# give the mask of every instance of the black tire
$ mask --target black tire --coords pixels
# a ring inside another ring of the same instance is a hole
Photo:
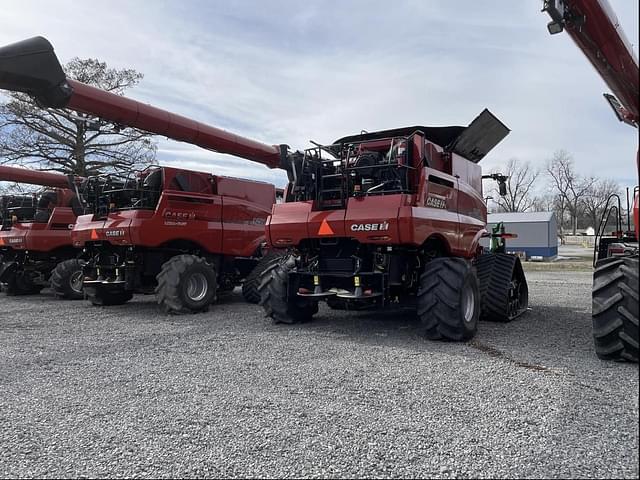
[[[161,272],[157,276],[158,285],[155,290],[158,304],[163,308],[166,313],[179,314],[204,312],[208,310],[210,304],[216,300],[217,288],[217,274],[214,266],[208,263],[204,258],[193,255],[184,254],[173,257],[163,264]]]
[[[481,313],[479,317],[483,320],[507,323],[526,312],[528,305],[528,287],[522,266],[517,256],[500,253],[488,253],[480,256],[475,264],[479,283],[481,304]]]
[[[426,338],[433,340],[464,341],[471,339],[476,334],[480,310],[480,296],[478,282],[474,269],[466,260],[458,258],[437,258],[426,264],[425,269],[420,278],[420,287],[417,299],[417,311],[423,334]]]
[[[111,287],[93,286],[90,287],[84,286],[84,292],[89,301],[95,306],[112,306],[121,305],[127,302],[133,298],[133,292],[121,290],[115,290]]]
[[[264,271],[282,259],[284,255],[282,252],[275,251],[271,251],[261,258],[253,269],[246,278],[242,286],[242,293],[245,300],[249,303],[258,304],[260,301],[261,297],[259,289],[261,278]]]
[[[50,280],[51,286],[56,296],[61,299],[76,300],[84,299],[84,293],[82,285],[83,277],[83,271],[84,261],[77,259],[71,259],[59,263],[53,271]]]
[[[22,296],[39,294],[44,287],[33,283],[31,279],[23,272],[18,272],[11,275],[4,286],[4,290],[7,296]]]
[[[292,299],[288,297],[288,282],[289,272],[295,267],[295,261],[293,257],[290,257],[285,260],[273,264],[262,273],[259,290],[261,294],[261,299],[260,303],[263,307],[267,317],[271,318],[274,324],[282,323],[291,324],[308,322],[318,311],[318,302],[298,297]]]
[[[607,360],[638,362],[639,330],[639,285],[638,270],[639,266],[638,255],[623,257],[612,257],[600,260],[596,264],[594,276],[592,295],[592,311],[593,333],[596,353],[600,359]]]

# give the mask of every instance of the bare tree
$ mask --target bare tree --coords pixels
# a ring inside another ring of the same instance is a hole
[[[554,190],[556,198],[556,203],[560,216],[560,233],[563,234],[564,220],[565,212],[568,212],[572,220],[571,225],[574,236],[577,230],[577,221],[583,207],[583,200],[589,190],[596,180],[594,177],[584,178],[580,176],[575,172],[573,160],[572,156],[567,152],[563,150],[559,150],[554,153],[553,158],[548,162],[547,169],[547,173],[552,181],[552,189]]]
[[[556,195],[549,193],[547,193],[542,195],[536,196],[533,201],[532,210],[539,212],[556,211]]]
[[[512,158],[507,162],[506,171],[500,172],[508,176],[506,187],[507,192],[505,196],[500,196],[496,187],[494,187],[494,197],[501,211],[506,212],[523,212],[528,210],[534,206],[534,199],[531,195],[532,189],[539,175],[539,171],[533,169],[528,162],[520,162],[517,158]]]
[[[94,119],[88,115],[61,109],[44,109],[38,106],[33,99],[24,94],[12,92],[8,94],[8,101],[0,106],[0,163],[18,164],[34,168],[88,176],[103,172],[126,171],[155,163],[156,144],[149,133],[131,128],[120,129]],[[119,70],[107,67],[106,63],[93,59],[73,58],[64,68],[69,77],[120,95],[140,81],[143,75],[131,69]]]
[[[620,192],[620,188],[616,181],[609,179],[601,179],[592,184],[584,198],[584,213],[591,227],[597,228],[604,211],[605,205],[609,197]]]

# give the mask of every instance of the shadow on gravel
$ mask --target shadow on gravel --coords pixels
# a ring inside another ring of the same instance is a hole
[[[269,327],[274,331],[282,329],[313,334],[323,337],[337,337],[345,341],[350,341],[373,346],[411,349],[418,353],[436,352],[477,357],[481,354],[513,366],[535,372],[557,375],[557,368],[572,368],[576,365],[587,367],[619,368],[623,365],[629,365],[632,369],[634,365],[599,361],[593,349],[590,312],[564,306],[545,306],[536,308],[510,323],[480,322],[477,337],[465,343],[429,341],[421,336],[418,322],[412,310],[394,310],[347,312],[343,311],[337,312],[325,308],[309,323],[297,325],[277,325]]]

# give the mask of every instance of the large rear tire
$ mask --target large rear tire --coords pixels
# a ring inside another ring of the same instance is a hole
[[[639,281],[638,272],[639,264],[638,255],[624,257],[611,257],[600,260],[596,263],[594,275],[592,295],[592,309],[593,335],[596,353],[600,359],[607,360],[638,362],[639,334]]]
[[[503,322],[509,322],[526,312],[528,305],[528,287],[519,257],[501,253],[488,253],[480,256],[476,263],[476,269],[479,282],[481,298],[481,319],[490,321]]]
[[[204,258],[193,255],[184,254],[173,257],[163,264],[161,272],[157,276],[158,285],[155,290],[158,304],[163,308],[166,313],[174,314],[197,313],[207,311],[210,304],[216,300],[217,286],[217,276],[215,267],[207,262]]]
[[[289,274],[295,265],[295,261],[292,256],[281,262],[273,264],[262,273],[259,290],[261,294],[261,299],[260,303],[263,307],[267,317],[271,318],[274,324],[282,323],[291,324],[307,322],[318,312],[318,302],[300,297],[289,298],[288,291]]]
[[[420,287],[417,299],[417,312],[422,328],[422,332],[425,337],[431,340],[464,341],[471,339],[476,334],[480,308],[480,296],[478,282],[475,272],[470,263],[463,259],[457,258],[437,258],[428,262],[420,278]]]
[[[50,283],[56,297],[61,299],[76,300],[80,300],[84,298],[83,283],[83,267],[85,262],[78,259],[71,259],[58,263],[52,273]]]
[[[284,255],[282,252],[275,251],[271,251],[261,258],[254,268],[246,278],[242,286],[242,293],[245,300],[249,303],[258,304],[260,301],[261,297],[259,289],[262,275],[264,271],[281,260]]]

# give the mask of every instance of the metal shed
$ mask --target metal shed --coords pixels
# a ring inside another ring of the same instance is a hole
[[[504,223],[507,232],[517,234],[519,238],[507,240],[507,251],[512,252],[525,252],[527,260],[533,257],[540,257],[544,260],[552,260],[558,255],[557,223],[554,212],[523,212],[521,213],[494,213],[488,215],[488,230],[500,222]],[[488,247],[488,241],[483,238],[483,245]]]

